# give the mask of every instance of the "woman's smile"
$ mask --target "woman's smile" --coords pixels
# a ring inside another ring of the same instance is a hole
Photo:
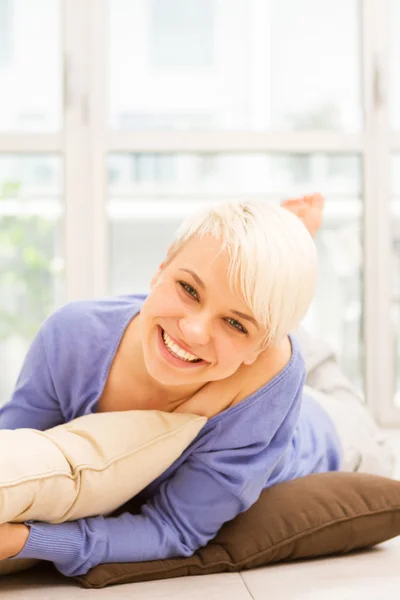
[[[208,363],[204,360],[188,352],[175,343],[173,339],[159,326],[157,326],[158,332],[157,336],[159,349],[163,358],[167,360],[171,365],[181,368],[197,368]]]

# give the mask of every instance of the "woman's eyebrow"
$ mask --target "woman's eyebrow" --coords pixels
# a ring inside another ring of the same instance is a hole
[[[253,323],[257,329],[259,329],[259,325],[255,319],[249,315],[233,309],[232,308],[230,312],[231,312],[240,317],[249,321]],[[190,274],[199,286],[200,286],[204,291],[206,287],[204,283],[196,273],[189,269],[181,268],[178,270],[184,271]]]
[[[247,320],[253,323],[256,328],[259,329],[259,326],[256,320],[252,317],[246,314],[236,310],[231,309],[231,312],[237,315],[242,318]]]
[[[204,290],[205,290],[205,285],[204,283],[196,273],[189,269],[182,268],[178,269],[186,272],[192,275],[192,276],[199,286]]]

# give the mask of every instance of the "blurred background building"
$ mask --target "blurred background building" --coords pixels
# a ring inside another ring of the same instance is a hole
[[[253,197],[267,202],[318,191],[326,196],[325,224],[318,237],[320,272],[317,295],[304,324],[335,347],[345,372],[366,395],[372,411],[383,425],[400,425],[400,0],[0,0],[0,404],[9,397],[28,346],[42,321],[58,306],[78,298],[149,291],[149,282],[182,218],[204,203],[227,198]]]

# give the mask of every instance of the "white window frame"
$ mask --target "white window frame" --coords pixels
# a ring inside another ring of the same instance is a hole
[[[389,0],[360,0],[364,112],[364,130],[358,134],[307,131],[278,133],[229,131],[207,132],[117,132],[107,130],[107,41],[108,0],[63,0],[64,130],[54,134],[0,134],[0,152],[15,153],[38,152],[60,154],[64,160],[65,186],[64,190],[65,216],[66,302],[79,298],[98,296],[107,294],[108,264],[108,239],[106,161],[108,152],[199,152],[203,151],[274,152],[330,152],[359,154],[363,160],[365,262],[364,311],[364,324],[366,348],[365,373],[367,403],[380,425],[392,427],[400,426],[400,409],[393,406],[392,394],[394,377],[392,326],[390,318],[391,296],[390,160],[392,151],[400,151],[400,133],[392,133],[389,124],[387,89],[388,75]]]

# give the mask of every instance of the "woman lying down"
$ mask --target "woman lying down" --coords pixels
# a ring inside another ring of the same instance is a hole
[[[183,225],[153,279],[149,296],[129,295],[73,302],[59,309],[43,323],[27,355],[10,401],[0,409],[0,429],[30,428],[43,431],[92,413],[141,410],[197,414],[207,418],[205,425],[174,463],[143,490],[141,514],[100,515],[56,524],[39,521],[0,524],[0,559],[28,558],[49,560],[66,576],[81,575],[100,563],[145,561],[189,555],[212,539],[224,523],[249,508],[267,486],[313,473],[342,470],[362,470],[391,477],[394,459],[359,397],[340,372],[331,349],[301,331],[294,335],[312,300],[316,284],[317,258],[313,237],[320,226],[324,199],[316,195],[285,202],[283,206],[248,201],[223,203],[208,207],[190,217]]]

